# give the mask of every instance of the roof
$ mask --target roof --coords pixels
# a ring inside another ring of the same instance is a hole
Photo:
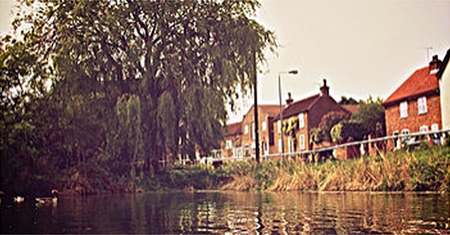
[[[226,136],[237,135],[241,134],[241,122],[237,123],[235,123],[229,124],[227,126],[227,131]]]
[[[271,117],[275,117],[279,114],[280,110],[280,106],[278,105],[259,105],[257,106]],[[281,107],[284,108],[284,105]]]
[[[417,70],[399,87],[387,98],[384,104],[395,102],[399,102],[399,101],[412,96],[421,94],[438,89],[439,85],[438,79],[436,77],[436,73],[430,74],[429,72],[429,68],[428,66]]]
[[[320,98],[321,97],[320,94],[318,94],[313,96],[312,96],[299,101],[293,103],[286,107],[283,111],[283,118],[285,118],[304,112],[309,110]],[[279,119],[279,115],[277,115],[277,119]]]
[[[440,79],[441,79],[442,76],[446,67],[447,67],[450,57],[450,48],[447,52],[445,57],[444,58],[443,62],[442,62],[438,72],[436,75],[437,78]]]
[[[359,107],[359,105],[357,104],[348,104],[346,105],[341,105],[341,107],[350,112],[352,113],[350,114],[356,113],[358,111]]]

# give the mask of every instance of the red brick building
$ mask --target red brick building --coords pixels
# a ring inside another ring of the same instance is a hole
[[[399,87],[389,96],[383,104],[386,110],[385,112],[387,135],[407,134],[432,130],[438,130],[442,128],[439,83],[436,74],[441,63],[436,55],[428,66],[417,70]],[[390,142],[387,149],[393,149],[394,143]]]
[[[223,143],[221,145],[221,156],[227,158],[233,157],[240,158],[242,157],[242,150],[241,141],[242,135],[241,126],[241,122],[237,123],[235,123],[227,125],[227,131],[225,135],[225,139]]]
[[[329,88],[326,83],[326,79],[323,79],[324,84],[320,89],[320,94],[315,95],[293,103],[291,98],[287,100],[287,105],[283,112],[283,124],[285,132],[284,137],[284,151],[289,153],[303,151],[312,149],[312,144],[310,141],[310,133],[311,129],[317,127],[321,121],[322,117],[328,113],[333,111],[344,112],[349,112],[338,104],[329,94]],[[280,116],[278,115],[274,124],[274,129],[273,129],[275,141],[274,146],[277,154],[282,152],[281,141],[281,125]]]
[[[279,105],[258,105],[258,115],[259,141],[260,151],[261,155],[266,155],[274,152],[274,145],[273,120],[279,113],[280,109]],[[248,112],[244,115],[241,127],[242,134],[242,138],[241,140],[243,156],[246,157],[250,157],[255,155],[256,147],[255,139],[254,106],[252,106]]]

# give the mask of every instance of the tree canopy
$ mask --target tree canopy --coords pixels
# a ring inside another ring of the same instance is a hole
[[[227,119],[226,104],[233,105],[240,92],[246,93],[252,85],[252,77],[255,73],[253,64],[264,62],[264,53],[274,49],[276,45],[273,34],[251,18],[260,4],[256,1],[140,1],[125,0],[113,1],[73,1],[23,0],[21,4],[21,11],[13,24],[14,28],[23,30],[19,40],[9,36],[2,39],[4,46],[1,54],[2,118],[2,188],[7,177],[3,177],[5,163],[9,164],[19,153],[12,151],[12,140],[18,136],[3,135],[4,130],[15,127],[36,138],[33,144],[22,143],[33,150],[25,155],[36,159],[44,166],[56,169],[70,169],[85,164],[96,163],[119,176],[129,176],[134,178],[151,171],[160,162],[170,162],[180,155],[194,155],[196,148],[206,153],[211,149],[218,146],[223,137],[225,123]],[[32,167],[21,167],[16,172],[30,171]]]

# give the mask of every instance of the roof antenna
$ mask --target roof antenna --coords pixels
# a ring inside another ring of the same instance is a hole
[[[430,60],[430,50],[434,49],[432,48],[434,47],[423,47],[425,48],[421,48],[427,50],[427,64]]]

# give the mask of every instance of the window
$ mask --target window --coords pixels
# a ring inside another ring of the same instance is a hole
[[[248,125],[245,125],[244,132],[244,134],[248,134],[249,130],[249,129]]]
[[[232,149],[232,140],[228,140],[227,139],[225,148],[228,149]]]
[[[400,118],[404,118],[408,117],[408,106],[407,101],[400,103]]]
[[[300,113],[298,117],[299,119],[299,128],[304,128],[305,124],[304,119],[304,113]]]
[[[251,136],[252,134],[252,139],[253,141],[256,137],[256,133],[255,124],[253,121],[251,125],[252,131]]]
[[[420,97],[420,99],[419,97],[417,101],[418,103],[418,114],[423,114],[427,113],[427,104],[426,97]]]
[[[393,136],[395,136],[399,135],[399,130],[398,132],[397,130],[393,132]]]
[[[281,120],[279,120],[278,119],[277,124],[278,133],[281,133]]]
[[[288,153],[292,153],[293,151],[292,139],[289,135],[287,139],[288,145]]]
[[[244,157],[249,157],[250,155],[249,149],[249,145],[247,144],[245,145],[244,146]]]
[[[426,125],[420,127],[420,132],[427,132],[428,130],[428,126]]]
[[[431,125],[431,130],[434,131],[438,131],[439,129],[438,123],[437,125],[436,123]]]
[[[283,152],[282,151],[282,145],[281,138],[279,138],[278,143],[278,148],[279,146],[278,150],[279,148],[279,153]]]
[[[262,122],[262,131],[266,131],[267,130],[267,126],[266,122]]]
[[[300,149],[303,150],[305,149],[305,135],[303,134],[302,133],[299,137],[299,141]]]
[[[402,135],[406,135],[410,134],[410,133],[409,129],[403,129],[402,131]]]

